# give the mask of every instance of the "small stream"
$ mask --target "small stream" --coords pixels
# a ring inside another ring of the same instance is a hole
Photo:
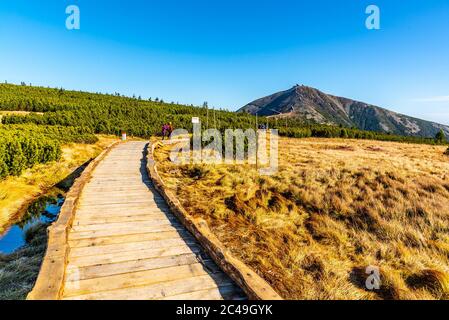
[[[29,206],[26,212],[21,219],[9,228],[4,234],[0,236],[0,254],[9,254],[26,244],[26,233],[29,228],[40,223],[49,224],[56,221],[64,201],[63,191],[56,189],[39,198]]]

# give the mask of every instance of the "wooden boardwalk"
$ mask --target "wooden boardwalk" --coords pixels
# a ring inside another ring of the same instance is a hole
[[[84,188],[75,215],[73,226],[68,235],[70,249],[62,299],[234,299],[243,299],[245,294],[203,253],[199,245],[170,212],[164,200],[154,189],[146,171],[145,142],[128,142],[117,146],[101,161],[93,172],[91,179]]]

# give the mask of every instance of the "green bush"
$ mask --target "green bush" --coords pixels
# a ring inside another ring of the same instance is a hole
[[[19,176],[25,169],[30,168],[36,164],[44,163],[59,160],[61,156],[61,148],[59,142],[48,138],[42,135],[36,134],[31,135],[26,132],[14,130],[5,130],[0,127],[0,179],[7,177],[8,175]]]
[[[436,133],[435,139],[436,143],[442,143],[446,142],[446,137],[443,130],[441,128],[437,134]]]

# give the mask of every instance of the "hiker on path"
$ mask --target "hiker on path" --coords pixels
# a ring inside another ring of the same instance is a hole
[[[164,141],[166,137],[169,137],[169,129],[168,124],[164,124],[162,127],[162,135]]]
[[[168,140],[169,139],[174,129],[172,124],[171,122],[169,123],[167,125],[167,123],[162,126],[162,132],[163,140],[164,140],[166,136]]]

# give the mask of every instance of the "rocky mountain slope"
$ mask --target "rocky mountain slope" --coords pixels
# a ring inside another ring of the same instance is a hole
[[[257,114],[261,116],[283,116],[294,117],[318,123],[325,124],[341,125],[349,127],[356,127],[360,129],[384,132],[388,132],[396,134],[413,136],[432,137],[441,129],[449,136],[449,126],[439,124],[396,113],[376,106],[346,98],[330,95],[313,88],[305,86],[296,86],[288,90],[276,93],[272,95],[253,101],[239,110],[239,112],[247,112],[251,114]]]

